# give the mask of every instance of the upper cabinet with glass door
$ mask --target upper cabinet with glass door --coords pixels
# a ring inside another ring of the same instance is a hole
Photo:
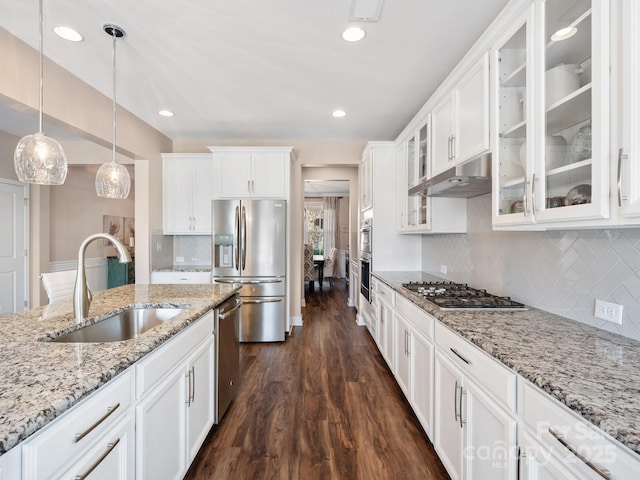
[[[406,161],[407,169],[407,184],[405,190],[405,196],[409,189],[417,184],[429,174],[428,168],[430,141],[430,116],[417,131],[414,137],[408,140],[408,144]],[[407,231],[419,232],[420,231],[429,231],[430,227],[430,215],[428,214],[429,198],[425,196],[407,196]]]
[[[555,228],[549,223],[600,219],[608,217],[609,169],[608,141],[609,131],[607,120],[609,115],[608,3],[600,0],[541,0],[534,3],[517,31],[496,45],[493,55],[497,73],[494,77],[496,95],[494,127],[497,131],[494,146],[495,167],[498,173],[494,181],[494,226],[539,223],[541,228]]]

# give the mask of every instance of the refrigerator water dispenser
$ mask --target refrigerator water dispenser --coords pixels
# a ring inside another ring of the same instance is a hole
[[[234,235],[230,234],[214,234],[214,244],[215,256],[214,267],[233,267],[234,243]]]

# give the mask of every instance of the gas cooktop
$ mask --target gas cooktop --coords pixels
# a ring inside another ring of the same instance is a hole
[[[415,294],[433,303],[444,310],[525,310],[528,308],[523,304],[510,299],[510,297],[502,297],[490,294],[485,290],[481,290],[472,288],[465,284],[459,284],[451,282],[411,282],[401,285],[405,288]]]

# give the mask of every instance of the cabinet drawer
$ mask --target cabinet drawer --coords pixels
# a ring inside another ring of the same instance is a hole
[[[534,436],[564,464],[573,470],[580,479],[599,480],[603,478],[619,479],[636,478],[640,469],[640,456],[631,451],[558,401],[521,377],[518,377],[519,415]],[[604,476],[606,470],[611,477]],[[582,458],[571,452],[578,452]]]
[[[26,442],[23,447],[24,480],[41,480],[58,477],[60,469],[66,469],[71,462],[81,455],[115,423],[128,410],[132,400],[132,391],[133,373],[128,370],[65,413]]]
[[[178,272],[172,271],[170,272],[152,272],[152,284],[211,284],[211,272]]]
[[[435,322],[435,340],[437,345],[446,356],[456,365],[472,377],[488,393],[507,410],[516,412],[516,373],[504,366],[477,347],[459,335],[451,331],[440,322]]]
[[[159,348],[136,364],[136,398],[141,398],[148,389],[165,376],[184,358],[185,354],[191,351],[201,342],[209,336],[213,334],[213,311],[210,311],[183,331],[179,333],[176,337],[166,344]]]
[[[379,298],[384,300],[388,303],[393,306],[395,305],[395,294],[394,290],[382,282],[378,281],[377,296],[378,294]]]
[[[411,324],[418,331],[431,340],[434,338],[434,318],[429,315],[420,308],[407,299],[398,294],[396,297],[396,310],[402,314]]]

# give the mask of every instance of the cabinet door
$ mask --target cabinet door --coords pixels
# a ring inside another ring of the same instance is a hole
[[[463,430],[460,420],[462,380],[462,373],[456,368],[436,349],[434,366],[435,370],[434,380],[435,402],[435,418],[439,420],[434,423],[434,447],[447,471],[453,480],[458,480],[462,478],[462,452]]]
[[[609,132],[610,128],[609,81],[609,15],[610,3],[602,0],[583,0],[576,2],[568,16],[566,0],[547,0],[540,3],[540,20],[536,47],[541,49],[541,67],[536,73],[536,83],[542,86],[536,105],[541,112],[540,116],[543,129],[538,136],[535,170],[535,215],[538,222],[599,219],[609,217]],[[574,35],[566,33],[568,27]]]
[[[456,128],[453,141],[453,152],[454,164],[459,164],[489,150],[489,58],[487,52],[482,57],[471,69],[456,86],[454,90],[454,95],[456,106]]]
[[[453,95],[449,94],[436,105],[431,115],[432,143],[432,150],[433,156],[431,176],[434,176],[451,167],[453,154],[452,150],[453,130],[454,108]]]
[[[165,480],[181,480],[186,468],[186,442],[185,435],[186,431],[185,408],[187,378],[183,369],[178,369],[146,396],[136,407],[136,478],[142,479]]]
[[[400,142],[397,147],[396,152],[396,231],[403,234],[407,229],[407,220],[406,216],[407,212],[407,192],[408,181],[406,153],[407,142]]]
[[[251,193],[251,152],[226,152],[221,155],[219,159],[219,190],[221,197],[248,197]]]
[[[434,347],[431,342],[414,330],[411,335],[410,356],[410,402],[417,417],[430,439],[433,439],[433,378],[434,356]]]
[[[288,166],[289,157],[281,153],[255,153],[253,156],[253,166],[251,190],[252,196],[258,197],[281,198],[287,198],[287,187],[288,189],[286,170]]]
[[[134,444],[133,440],[134,432],[134,425],[130,415],[126,415],[112,431],[104,435],[102,439],[96,442],[94,447],[83,455],[81,460],[62,476],[60,480],[75,480],[80,478],[88,480],[128,480],[134,478]]]
[[[379,315],[377,343],[383,357],[389,366],[391,369],[393,365],[391,351],[392,339],[393,311],[392,307],[385,301],[378,297],[378,307]]]
[[[531,179],[533,168],[533,153],[534,143],[528,140],[532,131],[531,112],[527,113],[527,105],[532,106],[534,101],[533,90],[529,86],[533,77],[531,42],[533,38],[533,33],[531,28],[533,12],[532,6],[518,22],[498,40],[492,51],[492,71],[494,126],[497,135],[493,136],[493,225],[507,224],[511,225],[532,223],[534,219],[531,201]]]
[[[636,0],[623,0],[623,6],[622,21],[623,41],[621,45],[623,57],[622,65],[623,73],[623,83],[622,96],[619,101],[622,109],[622,140],[618,154],[617,174],[620,181],[620,186],[615,199],[622,208],[622,216],[633,217],[640,215],[640,69],[640,31],[637,27],[640,23],[640,3]]]
[[[367,210],[372,207],[372,192],[373,174],[372,170],[373,168],[373,155],[374,157],[373,149],[368,149],[362,159],[360,169],[360,191],[361,211]]]
[[[394,371],[397,383],[405,394],[408,400],[410,397],[410,390],[409,377],[410,373],[411,337],[411,331],[405,319],[399,315],[395,313],[394,324],[395,322],[394,363]]]
[[[193,199],[193,191],[191,185],[192,176],[188,159],[165,159],[163,162],[163,230],[165,234],[191,234],[191,222]]]
[[[189,378],[187,396],[187,448],[188,453],[187,464],[192,462],[214,422],[214,340],[212,335],[194,354],[189,363]]]
[[[494,480],[507,480],[516,478],[517,473],[516,440],[516,420],[505,412],[471,382],[466,379],[462,394],[463,398],[462,423],[465,427],[465,437],[464,460],[466,468],[465,479],[470,480],[482,480],[490,478]]]
[[[213,163],[212,158],[192,159],[191,169],[192,175],[191,181],[193,196],[192,219],[192,234],[211,234],[211,202],[215,194],[214,184]]]

